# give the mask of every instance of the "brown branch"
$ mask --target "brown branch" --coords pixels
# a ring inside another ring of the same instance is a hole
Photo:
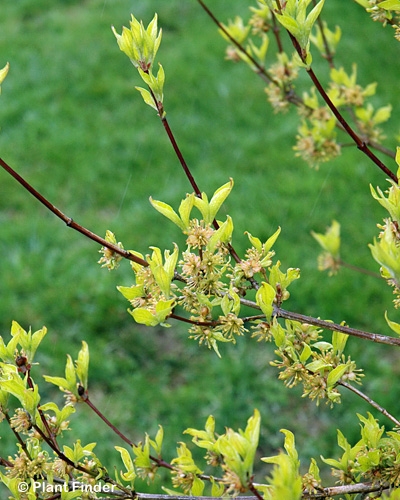
[[[4,160],[0,158],[0,166],[5,170],[18,182],[33,196],[49,210],[60,219],[69,227],[79,232],[90,239],[109,249],[127,259],[146,267],[148,265],[147,261],[136,256],[130,252],[122,249],[120,247],[109,242],[77,223],[73,221],[73,219],[67,216],[60,210],[56,207],[40,193],[36,190],[21,176],[8,165]]]
[[[339,122],[354,142],[359,150],[365,154],[374,163],[389,177],[397,184],[398,180],[397,175],[392,172],[371,150],[368,146],[366,142],[361,140],[361,139],[354,131],[347,122],[336,106],[333,103],[319,81],[312,68],[308,68],[307,71],[313,83],[323,99]],[[299,47],[300,52],[301,54],[301,49]],[[294,39],[291,34],[291,38]]]
[[[93,410],[106,425],[124,441],[129,445],[132,446],[133,442],[128,438],[104,416],[104,415],[90,400],[87,394],[86,395],[82,397],[83,401]]]
[[[11,419],[9,415],[8,411],[3,410],[3,413],[6,419],[6,420],[20,445],[22,449],[30,461],[32,459],[28,450],[25,442],[20,435],[20,433],[15,430],[11,423]]]
[[[323,488],[319,491],[312,493],[307,491],[303,491],[302,498],[303,500],[324,499],[340,495],[363,493],[369,493],[379,491],[381,491],[390,487],[389,483],[383,483],[376,482],[372,483],[360,483]],[[201,496],[192,496],[153,494],[145,493],[136,493],[136,498],[139,500],[215,500],[219,498],[227,500],[235,499],[238,500],[259,500],[259,496],[238,496],[234,497],[230,496],[217,497]]]
[[[353,131],[344,118],[331,101],[320,85],[318,80],[312,70],[307,70],[319,92],[323,91],[322,97],[337,119],[337,126],[348,134],[353,140],[356,146],[365,154],[383,171],[394,181],[398,183],[397,176],[380,161],[369,148],[368,144],[375,149],[394,159],[396,154],[391,150],[373,141],[364,141]],[[257,74],[267,81],[276,85],[281,85],[277,81],[270,76],[265,68],[258,64],[243,46],[233,38],[202,0],[197,1],[213,21],[218,27],[229,39],[257,68]],[[289,89],[286,96],[288,101],[297,106],[301,105],[312,110],[309,106],[305,105],[302,99]],[[274,17],[274,27],[273,31],[278,44],[278,49],[281,53],[282,49],[281,40],[277,36],[278,30],[276,21]],[[296,39],[289,33],[291,40],[302,60],[304,55]],[[278,11],[282,14],[282,9],[279,0],[277,0]],[[323,39],[325,44],[325,36],[322,30]]]
[[[59,448],[55,446],[52,440],[48,438],[45,433],[41,430],[39,426],[33,425],[34,429],[56,454],[60,459],[70,466],[79,471],[89,475],[96,478],[98,472],[90,470],[82,466],[78,462],[76,464],[65,455]]]
[[[396,427],[400,427],[400,421],[392,415],[383,407],[369,397],[361,391],[355,387],[348,383],[343,381],[339,381],[338,384],[348,389],[363,399],[367,402],[373,407],[393,422]]]
[[[382,279],[382,277],[380,274],[361,267],[350,264],[338,258],[337,263],[341,266],[362,274],[376,278]]]
[[[372,160],[379,168],[395,182],[399,182],[397,176],[371,151],[366,142],[361,139],[358,135],[351,127],[337,107],[335,106],[330,98],[321,84],[318,78],[311,67],[307,67],[306,70],[314,85],[317,90],[339,123],[354,142],[359,150]],[[288,34],[296,51],[303,62],[305,63],[305,56],[306,58],[305,50],[302,49],[297,39],[288,31]]]
[[[177,143],[167,120],[165,117],[162,117],[161,120],[165,130],[171,143],[173,148],[188,179],[196,195],[201,199],[201,191],[198,186],[187,164]]]
[[[134,446],[134,443],[120,431],[117,427],[113,425],[97,407],[93,404],[89,398],[87,393],[81,398],[95,413],[106,425],[126,443],[130,446]],[[152,455],[148,455],[150,459],[157,464],[157,466],[166,468],[172,470],[176,469],[169,463],[164,461],[162,458],[154,457]]]
[[[328,321],[315,318],[298,313],[287,311],[277,307],[274,314],[278,317],[306,323],[326,329],[343,333],[366,340],[387,345],[400,346],[400,338],[396,338],[375,333],[372,333],[361,330],[338,324]]]
[[[276,84],[278,84],[268,73],[264,67],[260,65],[248,51],[240,43],[235,40],[226,29],[223,24],[219,21],[213,13],[202,0],[197,0],[203,9],[207,14],[224,34],[238,49],[242,53],[248,58],[255,67],[257,69],[256,73],[268,82],[273,82]]]

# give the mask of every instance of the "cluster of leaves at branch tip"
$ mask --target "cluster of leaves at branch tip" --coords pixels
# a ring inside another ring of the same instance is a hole
[[[147,27],[147,28],[132,15],[130,23],[130,28],[123,26],[121,35],[117,33],[113,26],[112,29],[120,48],[129,58],[132,63],[137,69],[141,78],[148,88],[135,87],[141,94],[144,102],[156,110],[162,118],[166,115],[163,105],[164,96],[163,91],[165,79],[165,75],[163,67],[159,64],[157,75],[153,74],[154,61],[161,42],[162,34],[162,29],[158,30],[157,21],[157,13]]]
[[[252,15],[247,23],[239,16],[219,30],[224,39],[228,42],[226,57],[234,62],[243,61],[258,73],[263,72],[270,82],[264,90],[275,112],[287,112],[291,104],[296,105],[301,120],[298,129],[297,142],[294,148],[295,154],[303,159],[312,167],[318,168],[321,164],[329,161],[341,154],[342,147],[336,121],[326,104],[321,104],[313,86],[309,92],[303,91],[301,96],[296,93],[295,83],[299,75],[299,69],[304,66],[309,69],[312,61],[310,47],[312,43],[322,56],[331,62],[330,80],[326,92],[333,104],[344,112],[349,113],[360,136],[367,143],[381,144],[385,137],[380,126],[390,118],[391,105],[376,108],[367,100],[375,94],[376,84],[372,83],[363,87],[357,81],[357,68],[354,64],[349,75],[344,68],[334,68],[332,61],[341,38],[341,28],[330,29],[326,22],[316,23],[320,15],[324,4],[323,0],[319,2],[307,13],[310,0],[292,0],[278,3],[270,0],[257,0],[258,8],[250,7]],[[276,54],[276,59],[267,65],[268,39],[268,32],[276,33],[273,18],[276,18],[299,45],[301,57],[296,51],[291,55],[282,49]],[[380,10],[390,17],[392,13],[388,5],[384,8],[380,6]],[[241,47],[233,43],[233,38]],[[368,1],[369,8],[372,3]]]

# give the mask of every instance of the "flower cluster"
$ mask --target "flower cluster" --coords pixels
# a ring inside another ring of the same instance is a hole
[[[277,348],[275,352],[280,359],[270,363],[280,370],[279,378],[289,387],[293,387],[299,384],[303,384],[303,395],[316,400],[318,405],[321,400],[325,400],[329,404],[340,403],[340,394],[337,387],[340,382],[351,382],[360,383],[362,375],[361,370],[357,369],[356,364],[349,357],[346,359],[343,352],[348,336],[338,332],[333,332],[331,343],[321,340],[321,330],[314,326],[286,320],[284,328],[275,317],[269,329]]]
[[[282,112],[287,112],[291,103],[291,99],[294,93],[294,82],[298,76],[298,66],[290,59],[288,57],[286,53],[282,52],[282,53],[277,54],[277,62],[273,63],[269,68],[269,73],[272,79],[271,83],[264,89],[275,113]]]

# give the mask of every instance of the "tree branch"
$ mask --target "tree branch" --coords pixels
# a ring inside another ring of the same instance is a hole
[[[385,416],[393,422],[396,427],[400,427],[400,421],[390,414],[386,409],[370,398],[360,390],[348,383],[343,381],[339,381],[338,384],[348,389],[363,399]]]
[[[18,182],[33,196],[49,210],[60,219],[65,222],[67,226],[79,232],[85,236],[127,259],[146,267],[148,265],[147,261],[136,256],[130,252],[122,249],[116,245],[106,241],[105,239],[97,235],[84,227],[73,221],[73,219],[67,216],[60,210],[56,207],[40,193],[36,190],[21,176],[8,165],[4,160],[0,158],[0,166],[5,170]]]
[[[368,340],[377,343],[396,346],[400,346],[400,338],[396,338],[375,333],[371,333],[361,330],[338,324],[328,321],[315,318],[298,313],[286,311],[280,308],[275,308],[275,316],[283,318],[298,321],[302,323],[306,323],[326,329],[343,333],[366,340]]]

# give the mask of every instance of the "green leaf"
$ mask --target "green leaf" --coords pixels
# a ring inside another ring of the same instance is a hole
[[[397,244],[397,241],[392,232],[390,225],[387,225],[383,232],[381,233],[379,242],[375,239],[373,245],[368,245],[371,251],[373,258],[381,265],[384,270],[395,282],[399,287],[400,281],[400,249]]]
[[[281,230],[281,227],[278,227],[277,231],[264,243],[263,248],[263,252],[266,253],[270,250],[275,243],[280,234]]]
[[[393,331],[398,335],[400,335],[400,324],[393,321],[392,321],[388,318],[387,311],[385,313],[385,318],[388,325],[391,329]]]
[[[37,385],[33,383],[33,387],[26,387],[26,378],[23,380],[20,376],[17,370],[17,367],[9,364],[1,363],[1,389],[16,397],[20,402],[23,407],[31,416],[34,422],[37,414],[37,407],[39,406],[40,398]]]
[[[306,369],[314,373],[326,370],[330,370],[331,366],[332,365],[328,363],[322,359],[318,359],[306,365]]]
[[[211,496],[214,497],[223,497],[223,492],[224,494],[225,489],[224,485],[220,483],[217,483],[213,477],[211,477],[210,480],[212,485],[211,492]]]
[[[76,362],[76,373],[80,381],[80,385],[87,389],[88,385],[88,380],[89,358],[89,351],[88,344],[84,341],[82,341],[82,347],[78,354],[78,358]]]
[[[302,364],[303,364],[308,360],[312,353],[312,351],[311,347],[307,344],[305,344],[303,348],[302,352],[299,359]]]
[[[179,207],[179,214],[181,219],[182,225],[182,230],[186,230],[189,228],[190,222],[190,217],[192,209],[194,205],[194,200],[195,196],[192,192],[192,194],[186,196],[186,197],[181,203]]]
[[[248,237],[250,242],[255,249],[259,252],[261,253],[263,248],[263,246],[260,239],[251,235],[250,233],[246,231],[245,234],[247,234]]]
[[[144,308],[137,308],[132,311],[128,310],[128,311],[132,316],[137,323],[146,325],[147,326],[155,326],[159,324],[159,323],[155,315],[153,314],[148,310]]]
[[[205,485],[204,481],[197,477],[195,477],[193,481],[193,482],[192,486],[190,490],[190,494],[195,497],[197,496],[201,496],[203,493]]]
[[[159,457],[161,456],[162,446],[164,434],[163,428],[160,424],[156,435],[155,440],[150,440],[150,444],[153,448],[156,453]]]
[[[261,309],[264,314],[265,314],[267,321],[270,321],[273,313],[273,304],[276,294],[275,289],[268,283],[262,281],[261,285],[256,294],[256,300],[257,304]]]
[[[285,331],[281,325],[278,322],[276,316],[275,318],[274,316],[272,325],[270,329],[271,333],[274,337],[274,341],[277,347],[280,348],[285,345],[286,341],[286,338]]]
[[[5,66],[1,69],[0,70],[0,86],[6,77],[8,73],[9,69],[9,63],[7,62]],[[0,87],[0,91],[1,93],[1,89]]]
[[[2,337],[0,337],[0,359],[4,362],[14,364],[15,362],[15,353],[17,348],[18,342],[18,336],[14,335],[6,346]],[[11,334],[13,331],[13,327],[12,325]],[[18,323],[14,322],[18,325],[19,327]]]
[[[21,495],[21,488],[20,483],[23,481],[18,477],[9,477],[5,475],[0,471],[0,477],[1,481],[8,489],[12,493],[13,497],[8,497],[9,499],[16,500],[37,500],[37,495],[34,486],[34,482],[32,481],[29,488],[29,491],[22,490],[25,492]]]
[[[144,293],[144,289],[143,285],[134,285],[130,287],[118,286],[117,287],[118,290],[127,300],[132,301],[137,298],[142,297]]]
[[[158,109],[156,104],[152,96],[148,90],[141,87],[135,86],[135,89],[139,91],[145,103],[150,106],[157,111],[158,111]]]
[[[233,179],[230,179],[230,181],[219,188],[215,191],[210,201],[209,206],[209,214],[210,220],[205,222],[211,223],[215,219],[218,212],[220,208],[226,199],[229,195],[232,189],[234,184]]]
[[[244,437],[248,440],[248,444],[246,448],[246,451],[244,456],[243,465],[245,472],[249,477],[252,475],[255,455],[256,453],[259,441],[261,418],[260,412],[256,409],[255,409],[252,417],[249,418],[247,424],[244,434]]]
[[[204,448],[208,450],[212,450],[216,441],[215,434],[215,421],[214,416],[210,415],[207,420],[205,426],[205,430],[198,430],[193,428],[189,428],[184,431],[184,434],[188,434],[193,437],[192,441],[200,448]]]
[[[77,390],[77,385],[76,374],[74,364],[72,359],[70,355],[67,355],[67,361],[65,371],[65,378],[60,377],[56,377],[44,375],[44,379],[48,382],[58,386],[61,390],[70,392],[75,395],[79,397]]]
[[[337,331],[333,331],[332,336],[332,343],[333,349],[334,351],[337,356],[341,356],[345,348],[349,335]]]
[[[63,453],[75,464],[76,464],[83,459],[89,457],[93,456],[93,450],[96,445],[95,441],[84,446],[81,445],[81,441],[78,439],[74,444],[73,449],[65,445],[63,447]]]
[[[175,268],[177,262],[179,249],[175,243],[174,246],[174,251],[171,255],[169,250],[165,250],[164,255],[165,262],[164,266],[161,251],[158,247],[150,247],[153,251],[151,257],[147,256],[147,260],[155,280],[165,297],[169,299],[171,283],[174,276]]]
[[[147,326],[157,326],[158,324],[162,324],[162,326],[170,326],[163,323],[166,319],[171,313],[176,299],[172,299],[167,301],[160,300],[156,305],[155,311],[153,314],[150,310],[143,308],[137,308],[133,310],[127,310],[132,316],[137,323],[146,325]]]
[[[395,221],[400,222],[400,187],[392,181],[392,185],[388,192],[388,196],[386,198],[385,196],[379,187],[377,187],[378,195],[372,186],[370,184],[371,193],[374,199],[375,199],[388,211],[390,215]],[[396,153],[396,163],[399,159]]]
[[[233,230],[233,223],[231,217],[227,215],[227,220],[215,231],[209,240],[207,244],[207,248],[210,252],[214,252],[216,248],[218,243],[226,243],[230,242]]]
[[[210,225],[213,221],[212,217],[211,219],[209,204],[208,199],[206,193],[201,193],[201,198],[197,196],[194,199],[194,205],[200,212],[205,223]]]
[[[305,27],[309,35],[313,26],[320,14],[323,7],[324,3],[325,0],[320,0],[316,6],[311,10],[305,22]]]
[[[287,453],[292,459],[295,463],[297,462],[299,466],[298,458],[298,454],[297,451],[295,447],[295,439],[294,434],[290,431],[285,429],[281,429],[280,432],[282,432],[285,436],[284,447]]]
[[[382,2],[378,3],[378,5],[377,6],[386,10],[391,10],[400,11],[400,0],[385,0]]]
[[[331,226],[328,227],[325,234],[316,233],[312,230],[311,233],[312,235],[323,249],[329,253],[335,258],[339,258],[340,244],[340,224],[335,220],[333,220]]]
[[[29,363],[32,363],[37,349],[48,330],[44,327],[32,334],[30,330],[26,331],[15,321],[12,322],[11,335],[17,340],[25,354],[28,359]]]
[[[276,13],[275,15],[278,20],[284,27],[286,29],[297,39],[301,33],[300,27],[297,21],[289,15],[287,14],[280,14]]]
[[[125,481],[129,482],[133,482],[136,478],[136,474],[133,462],[130,453],[124,448],[117,446],[113,447],[120,453],[121,457],[122,460],[126,469],[126,471],[124,474],[121,470],[121,476]]]
[[[327,378],[327,387],[329,388],[335,385],[341,378],[345,373],[349,367],[345,364],[341,364],[332,369]]]
[[[171,206],[161,201],[154,200],[150,196],[150,202],[155,209],[170,220],[175,224],[183,231],[187,229],[188,224],[184,223],[178,215]],[[182,205],[183,201],[181,204]]]

